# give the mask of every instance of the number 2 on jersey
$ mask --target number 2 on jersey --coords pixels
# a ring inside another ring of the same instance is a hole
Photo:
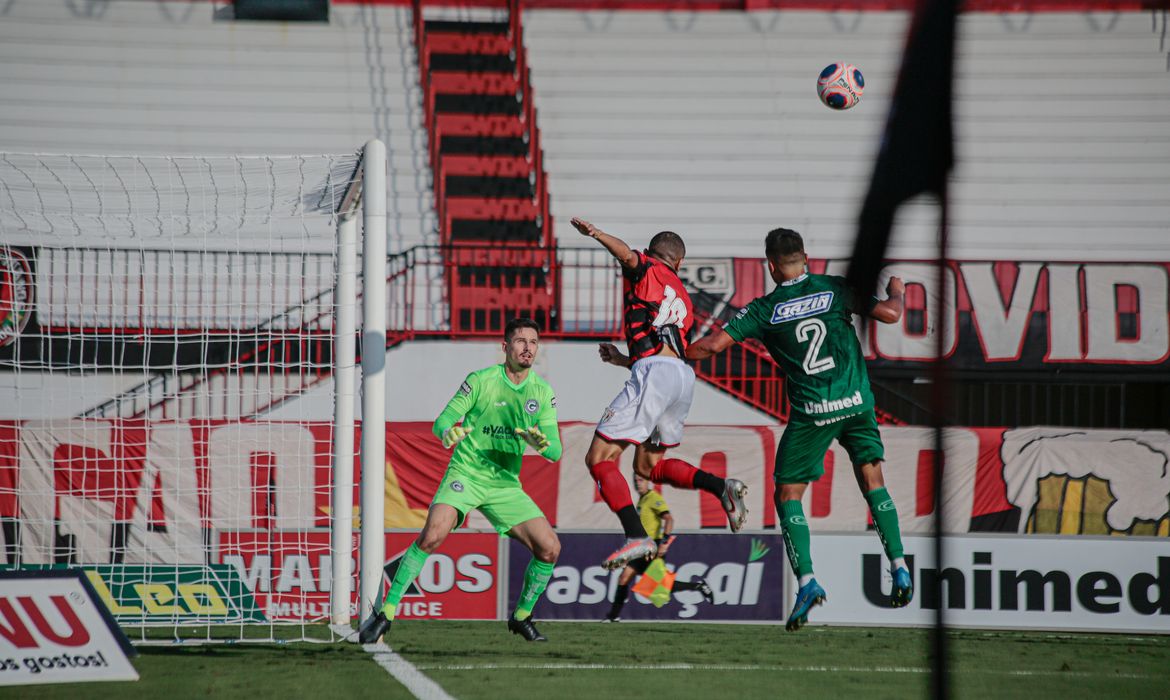
[[[834,368],[835,362],[832,356],[818,357],[826,334],[826,327],[822,321],[815,318],[800,321],[795,330],[797,340],[803,343],[808,341],[809,345],[802,363],[803,370],[809,375],[816,374]]]

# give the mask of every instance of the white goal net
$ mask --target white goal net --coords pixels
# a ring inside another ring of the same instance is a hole
[[[337,397],[333,388],[339,221],[352,218],[360,176],[359,154],[276,157],[175,157],[0,154],[0,519],[5,567],[82,566],[121,625],[137,640],[328,638],[330,607],[335,555],[352,556],[352,529],[332,547],[330,530],[336,405],[354,403],[353,394]],[[340,443],[353,461],[352,434]],[[353,523],[352,493],[343,523]]]

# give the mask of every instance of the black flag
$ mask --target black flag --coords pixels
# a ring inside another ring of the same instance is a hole
[[[930,192],[942,198],[953,161],[952,108],[952,81],[957,0],[919,0],[908,35],[902,63],[872,180],[861,211],[858,232],[847,277],[850,286],[866,297],[874,293],[891,233],[894,216],[901,203],[921,193]]]

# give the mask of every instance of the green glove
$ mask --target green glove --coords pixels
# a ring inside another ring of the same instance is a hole
[[[470,429],[461,425],[455,425],[443,432],[441,439],[443,447],[449,449],[453,447],[471,433]]]
[[[515,429],[516,435],[522,439],[535,450],[539,453],[548,448],[550,444],[549,440],[538,427],[534,426],[527,429]]]

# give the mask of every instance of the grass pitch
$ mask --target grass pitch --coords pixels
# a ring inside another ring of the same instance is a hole
[[[810,627],[791,635],[778,625],[539,623],[549,644],[529,644],[508,633],[503,622],[399,621],[387,641],[395,651],[460,700],[521,697],[577,698],[622,697],[710,698],[849,697],[860,691],[866,699],[926,697],[930,689],[929,632],[915,629]],[[142,677],[138,683],[80,684],[0,690],[0,695],[25,698],[271,698],[326,697],[394,699],[412,696],[355,644],[243,644],[193,647],[144,647],[135,663]],[[1170,638],[1153,636],[956,631],[950,633],[954,698],[1137,698],[1170,697]]]

